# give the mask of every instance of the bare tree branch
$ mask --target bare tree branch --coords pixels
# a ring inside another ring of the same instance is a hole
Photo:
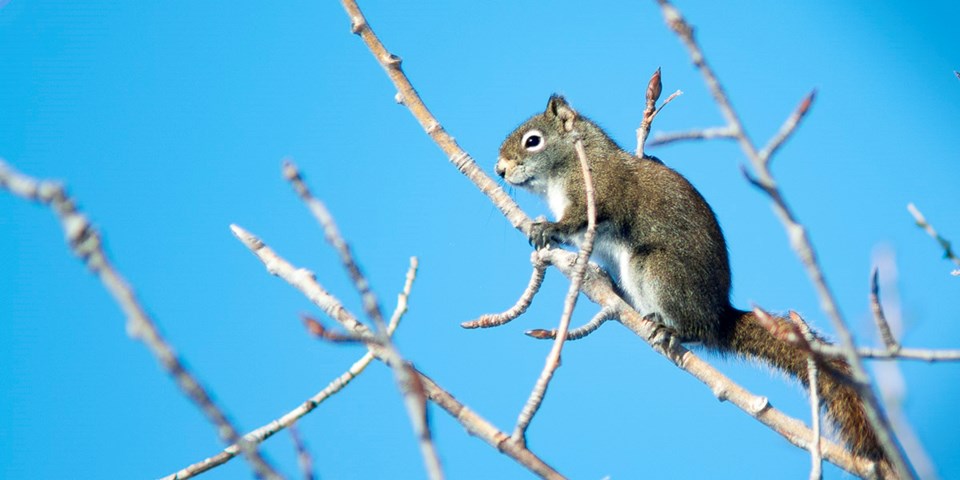
[[[278,255],[261,240],[238,226],[231,224],[231,229],[240,241],[257,256],[271,274],[279,277],[301,292],[312,302],[346,329],[362,337],[373,335],[369,329],[357,320],[355,316],[344,308],[341,302],[322,287],[311,272],[304,269],[295,267]],[[509,440],[508,436],[465,406],[412,365],[407,364],[408,372],[415,375],[427,398],[440,406],[464,426],[471,435],[476,435],[495,448],[509,456],[528,469],[544,478],[557,479],[565,478],[525,447]],[[389,354],[384,347],[373,341],[365,344],[374,357],[393,367],[390,363],[398,360]]]
[[[602,324],[611,319],[616,318],[616,311],[610,308],[604,307],[590,320],[582,326],[570,331],[567,335],[567,340],[578,340],[596,331]],[[539,339],[554,339],[558,333],[557,329],[546,330],[544,329],[533,329],[524,333],[529,336]]]
[[[723,126],[683,132],[665,133],[657,133],[649,144],[651,146],[660,146],[678,141],[693,140],[726,139],[736,139],[735,133],[727,126]]]
[[[155,321],[147,314],[132,288],[110,262],[103,249],[100,233],[92,226],[87,218],[77,210],[75,200],[68,196],[63,186],[54,182],[38,180],[16,172],[0,159],[0,187],[22,198],[48,206],[57,215],[65,232],[71,251],[97,276],[127,317],[126,330],[131,337],[144,343],[181,390],[197,407],[217,429],[217,433],[224,442],[238,444],[258,476],[264,478],[280,478],[279,474],[270,466],[257,450],[255,445],[242,440],[236,428],[223,411],[214,402],[207,390],[186,368],[173,348],[161,335]]]
[[[256,444],[261,443],[278,432],[288,427],[314,409],[327,399],[341,390],[366,368],[374,358],[372,353],[368,352],[354,363],[348,370],[332,381],[323,389],[315,395],[294,409],[279,418],[248,433],[243,437],[247,442]],[[235,444],[229,446],[219,453],[190,465],[174,473],[161,478],[160,480],[184,480],[190,478],[226,463],[234,458],[239,452],[239,447]]]
[[[262,442],[276,433],[291,425],[313,410],[328,398],[340,391],[365,369],[375,357],[372,352],[368,351],[345,372],[329,383],[326,387],[294,409],[275,420],[245,435],[246,441],[257,444]],[[239,447],[235,444],[228,447],[218,454],[193,464],[160,480],[184,480],[228,462],[239,453]],[[406,311],[408,300],[416,274],[418,263],[416,257],[411,257],[410,264],[402,291],[398,296],[397,304],[387,328],[388,334],[392,335]]]
[[[525,434],[530,422],[540,407],[550,381],[560,364],[560,357],[563,345],[566,340],[572,315],[575,308],[594,243],[596,232],[596,208],[593,182],[587,156],[582,142],[579,138],[574,145],[579,161],[585,189],[587,217],[587,227],[582,244],[576,258],[576,263],[564,303],[564,307],[553,345],[547,357],[545,366],[520,414],[512,438],[515,441],[525,445]]]
[[[810,480],[822,480],[822,453],[820,448],[821,432],[820,407],[820,400],[818,382],[818,373],[817,358],[811,350],[807,355],[807,370],[809,390],[809,400],[811,411],[811,422],[813,433],[812,441],[809,447],[811,455],[811,463]],[[807,323],[795,312],[790,312],[789,318],[800,331],[807,344],[815,343],[816,339]]]
[[[693,35],[693,29],[682,16],[679,11],[666,0],[657,0],[667,24],[678,36],[687,48],[695,66],[699,69],[728,125],[754,169],[757,178],[750,180],[765,192],[773,202],[775,210],[786,230],[792,246],[798,255],[817,291],[822,307],[829,317],[835,329],[846,360],[850,367],[853,383],[864,403],[865,411],[883,449],[898,477],[905,479],[914,478],[914,474],[900,448],[876,396],[871,387],[871,381],[857,353],[853,337],[840,313],[832,292],[829,288],[805,229],[787,205],[769,170],[770,157],[758,151],[746,133],[722,86],[713,71],[707,64],[704,56]],[[766,150],[770,154],[791,135],[810,106],[808,101],[813,99],[809,95],[791,117],[777,136]]]
[[[816,90],[813,90],[798,106],[796,110],[789,116],[778,132],[758,154],[761,163],[768,165],[772,157],[783,144],[789,139],[809,110],[816,95]]]
[[[928,454],[905,413],[903,407],[908,395],[908,387],[899,363],[890,362],[874,366],[874,373],[877,379],[878,390],[887,407],[887,413],[908,457],[915,467],[919,478],[926,480],[935,480],[939,477],[936,467]],[[878,275],[874,275],[871,286],[871,308],[880,311],[883,316],[883,322],[890,331],[890,336],[893,340],[903,335],[903,324],[898,292],[896,287],[897,269],[895,256],[891,248],[876,249],[872,256],[876,271],[884,270],[882,289],[886,292],[883,303],[880,298],[881,283]]]
[[[658,67],[651,77],[648,83],[645,95],[646,99],[645,107],[639,128],[637,130],[637,144],[636,157],[643,157],[644,153],[644,146],[652,124],[653,119],[656,113],[656,104],[662,92],[661,69]]]
[[[871,276],[869,300],[872,312],[878,331],[885,346],[889,352],[894,353],[900,349],[900,345],[892,333],[890,326],[886,318],[879,298],[878,269],[874,268]]]
[[[918,226],[926,231],[931,237],[935,239],[940,246],[944,251],[944,257],[950,260],[960,267],[960,260],[952,249],[951,242],[939,235],[932,225],[928,223],[926,219],[913,203],[909,203],[907,208],[915,220]],[[952,272],[953,275],[960,276],[960,268]]]
[[[294,425],[290,425],[288,428],[295,450],[297,453],[298,464],[300,465],[304,480],[314,480],[313,460]]]
[[[662,91],[661,72],[659,67],[654,73],[648,83],[646,94],[646,104],[640,126],[637,130],[637,147],[636,154],[639,158],[644,156],[644,149],[648,135],[654,119],[667,104],[683,93],[680,89],[673,93],[657,108],[656,103],[660,96]]]
[[[526,311],[542,284],[547,265],[538,262],[539,258],[534,251],[531,255],[531,262],[533,265],[533,271],[529,283],[515,305],[506,311],[496,314],[485,314],[474,320],[461,323],[461,327],[469,329],[478,328],[486,328],[503,325],[515,319],[521,315]]]
[[[322,202],[314,197],[304,182],[298,169],[292,161],[286,160],[283,165],[283,175],[291,184],[301,199],[309,208],[324,231],[326,239],[339,253],[343,264],[361,297],[366,314],[374,323],[377,329],[376,342],[382,347],[384,355],[391,358],[388,364],[392,367],[396,381],[403,395],[406,408],[419,443],[428,475],[433,480],[440,480],[444,478],[438,455],[433,443],[427,414],[425,394],[419,380],[411,371],[407,363],[393,344],[387,333],[379,303],[367,280],[354,259],[349,245],[341,235],[333,217]],[[321,325],[315,321],[308,326],[316,327]],[[322,328],[316,331],[322,332]]]
[[[587,269],[582,291],[592,300],[605,308],[614,309],[621,323],[653,347],[655,351],[666,357],[683,370],[704,383],[719,400],[728,401],[782,436],[791,443],[803,449],[809,449],[809,442],[814,434],[799,421],[784,414],[773,407],[765,397],[755,395],[733,381],[689,350],[676,342],[657,342],[657,335],[661,325],[645,318],[624,301],[614,290],[608,276],[594,265]],[[821,449],[824,459],[851,473],[863,476],[874,470],[874,462],[866,458],[853,456],[847,449],[825,439],[821,439]],[[554,249],[537,251],[543,260],[555,266],[569,278],[572,274],[572,268],[568,252]]]
[[[530,220],[504,190],[478,167],[476,163],[445,130],[428,109],[402,70],[400,57],[389,52],[373,31],[354,0],[342,0],[342,4],[350,19],[352,32],[360,36],[378,62],[384,69],[398,91],[396,97],[397,101],[407,107],[426,132],[443,151],[451,163],[493,201],[514,227],[518,228],[525,234],[529,232]]]

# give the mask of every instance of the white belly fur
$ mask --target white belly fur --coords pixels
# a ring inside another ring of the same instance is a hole
[[[603,225],[598,225],[596,238],[594,246],[594,257],[599,259],[608,273],[614,276],[622,291],[626,294],[628,303],[643,316],[655,312],[661,313],[653,289],[649,288],[648,279],[643,278],[643,272],[637,272],[631,265],[632,250],[629,246],[605,233]],[[549,182],[546,189],[546,201],[557,222],[561,220],[570,204],[564,186],[559,182]],[[573,240],[578,247],[582,244],[583,237],[582,233]],[[663,320],[667,323],[672,323],[664,316]]]
[[[614,276],[622,291],[626,294],[628,303],[643,316],[660,311],[655,292],[650,288],[643,272],[639,272],[631,265],[632,249],[622,242],[611,239],[605,235],[598,235],[595,244],[594,251],[609,273]]]
[[[556,181],[548,183],[546,191],[547,202],[549,207],[555,218],[555,221],[560,221],[563,217],[567,208],[570,204],[570,200],[567,196],[565,187],[562,183]]]

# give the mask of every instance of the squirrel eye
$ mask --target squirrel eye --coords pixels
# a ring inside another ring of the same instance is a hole
[[[542,150],[545,146],[545,142],[542,133],[538,130],[530,130],[524,134],[521,140],[524,149],[531,152],[536,152]]]

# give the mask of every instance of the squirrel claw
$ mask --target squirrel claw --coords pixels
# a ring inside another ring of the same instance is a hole
[[[535,220],[531,226],[529,236],[529,243],[536,248],[539,249],[545,248],[552,243],[556,243],[557,237],[555,223],[544,220]]]

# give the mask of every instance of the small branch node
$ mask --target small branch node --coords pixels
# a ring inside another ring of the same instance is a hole
[[[762,412],[769,407],[770,403],[768,397],[764,396],[755,396],[752,400],[750,404],[750,408],[749,413],[754,416],[758,415]]]
[[[716,398],[721,402],[726,402],[728,399],[728,392],[724,385],[718,384],[711,387],[711,391]]]
[[[356,35],[360,35],[367,26],[366,22],[363,18],[357,17],[351,17],[351,33]]]
[[[392,69],[399,69],[403,60],[400,56],[390,53],[389,53],[383,58],[382,62],[384,65]]]

